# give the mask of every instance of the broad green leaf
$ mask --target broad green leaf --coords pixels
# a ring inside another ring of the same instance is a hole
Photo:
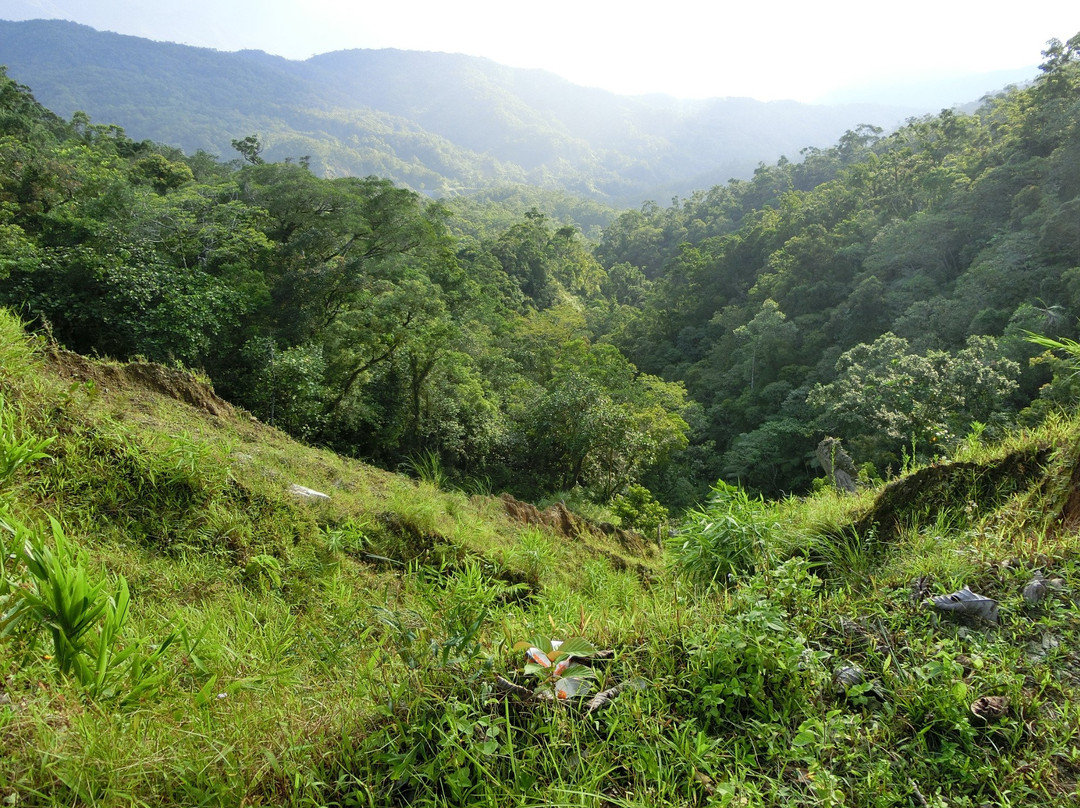
[[[584,657],[595,655],[599,651],[590,642],[583,638],[579,637],[574,637],[563,642],[558,651],[559,656],[565,656],[570,655]]]

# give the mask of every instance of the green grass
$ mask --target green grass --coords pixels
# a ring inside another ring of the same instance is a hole
[[[877,503],[881,489],[764,504],[732,492],[684,523],[665,551],[635,555],[611,536],[566,537],[510,521],[498,501],[383,472],[294,442],[241,413],[219,417],[151,392],[123,376],[120,366],[75,362],[23,337],[13,318],[0,316],[0,379],[5,457],[24,457],[0,483],[5,558],[0,593],[0,798],[9,805],[572,806],[903,806],[1064,805],[1077,801],[1080,620],[1075,606],[1077,531],[1069,495],[1080,446],[1080,424],[1064,416],[1000,444],[965,443],[962,461],[985,466],[1033,445],[1054,448],[1040,474],[988,501],[914,502],[888,540],[853,528]],[[497,688],[497,676],[531,685],[515,643],[534,636],[584,639],[615,656],[596,663],[597,689],[635,682],[594,713],[582,702],[523,702]],[[60,658],[46,607],[3,621],[42,581],[21,559],[17,523],[59,554],[53,578],[77,573],[102,607],[74,639],[82,659],[105,660],[105,686]],[[998,600],[1003,618],[995,625],[954,622],[926,608],[921,598],[966,586]],[[1029,606],[1020,593],[1036,568],[1065,581],[1045,602]],[[1005,696],[1009,706],[1000,720],[980,721],[970,707],[981,696]],[[303,500],[287,492],[293,482],[329,494],[330,500]],[[841,668],[858,667],[864,682],[845,689],[833,676]],[[122,579],[131,597],[124,619],[105,625],[119,604]],[[137,648],[144,664],[135,678],[120,653]],[[56,518],[69,552],[57,548],[49,517]]]

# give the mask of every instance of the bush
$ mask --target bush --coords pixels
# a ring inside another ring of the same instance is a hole
[[[728,619],[703,623],[687,631],[684,640],[688,653],[687,668],[680,678],[686,693],[692,694],[686,706],[704,727],[719,729],[742,724],[746,719],[787,724],[806,715],[810,709],[810,694],[816,692],[827,679],[820,652],[814,652],[782,604],[786,601],[796,601],[812,592],[818,583],[801,559],[790,559],[767,576],[755,576],[740,580],[732,591],[732,608]]]
[[[617,497],[612,504],[612,511],[620,520],[622,527],[637,531],[648,538],[662,539],[662,530],[668,518],[668,510],[658,502],[649,490],[642,485],[632,484],[624,494]]]
[[[730,576],[753,569],[764,559],[766,540],[777,526],[769,520],[770,511],[760,497],[752,498],[742,489],[720,481],[713,487],[713,494],[707,505],[689,513],[678,532],[668,540],[668,549],[677,572],[703,588],[710,588],[716,585],[726,586]]]

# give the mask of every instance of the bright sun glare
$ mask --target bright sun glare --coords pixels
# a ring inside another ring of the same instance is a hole
[[[764,4],[704,4],[696,0],[673,0],[645,12],[632,10],[625,2],[552,0],[542,4],[506,3],[501,0],[468,0],[452,4],[434,0],[400,0],[394,4],[332,0],[162,0],[150,6],[138,0],[8,0],[4,18],[59,17],[122,33],[225,50],[258,49],[295,59],[347,48],[392,48],[454,52],[486,57],[509,66],[546,69],[574,82],[627,94],[662,92],[683,97],[747,96],[762,99],[818,100],[842,88],[880,82],[896,84],[1036,66],[1048,38],[1067,39],[1080,29],[1080,10],[1073,0],[1047,0],[1028,13],[1006,19],[982,6],[914,0],[900,7],[845,0],[813,4],[788,0]]]

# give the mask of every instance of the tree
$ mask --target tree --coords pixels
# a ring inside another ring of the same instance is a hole
[[[686,445],[689,427],[681,415],[686,406],[683,386],[640,373],[611,345],[590,345],[577,363],[560,371],[545,388],[536,388],[537,396],[522,414],[526,458],[537,475],[558,490],[569,490],[579,485],[589,488],[599,501],[606,501]]]
[[[261,156],[263,147],[256,135],[249,135],[241,139],[235,139],[231,140],[231,145],[242,157],[246,162],[252,165],[261,165],[266,162]]]
[[[816,424],[825,433],[840,435],[852,446],[857,460],[870,460],[881,467],[897,460],[901,452],[912,447],[931,456],[944,451],[966,432],[972,421],[993,422],[1003,399],[1016,387],[1019,365],[1001,356],[993,337],[970,337],[966,348],[954,354],[934,349],[922,354],[910,352],[908,341],[889,332],[868,345],[863,343],[842,354],[836,365],[837,378],[829,384],[816,384],[806,401],[820,412]]]
[[[734,329],[734,334],[741,344],[737,358],[741,360],[751,392],[762,376],[767,384],[774,379],[776,370],[784,364],[786,358],[791,356],[799,332],[795,324],[788,321],[776,302],[768,298],[762,304],[760,309],[750,322]]]

